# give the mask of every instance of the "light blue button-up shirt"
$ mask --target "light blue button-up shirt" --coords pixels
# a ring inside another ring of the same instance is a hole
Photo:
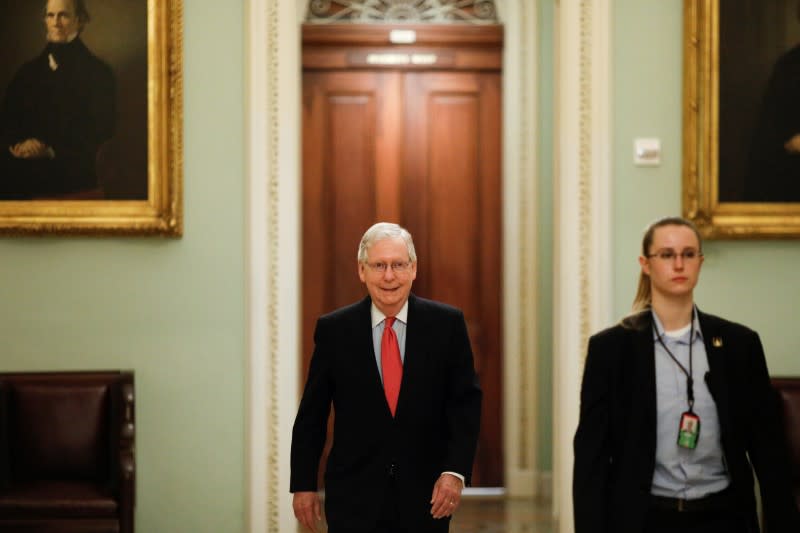
[[[373,344],[377,367],[381,378],[381,382],[383,382],[381,358],[381,342],[383,333],[385,326],[385,316],[373,303],[371,307],[371,317]],[[392,327],[397,337],[400,352],[401,360],[404,364],[405,356],[406,332],[407,326],[408,300],[404,305],[397,315]]]
[[[692,342],[692,369],[694,396],[694,412],[700,419],[699,437],[696,449],[686,449],[677,444],[678,432],[681,415],[688,410],[687,381],[686,375],[669,355],[658,340],[658,332],[669,350],[688,372],[689,368],[690,325],[675,332],[665,332],[657,316],[653,313],[655,328],[653,339],[655,350],[657,407],[657,433],[656,464],[652,481],[651,494],[675,498],[694,499],[726,489],[730,482],[725,464],[716,405],[706,384],[705,376],[709,369],[709,365],[699,321],[695,310],[693,315],[694,335]]]

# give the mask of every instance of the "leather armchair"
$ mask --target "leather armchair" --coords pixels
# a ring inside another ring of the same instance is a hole
[[[772,384],[780,397],[783,414],[784,428],[788,441],[792,478],[795,500],[800,510],[800,377],[781,377],[772,379]]]
[[[66,372],[0,373],[0,533],[27,532],[134,533],[135,472],[134,449],[134,377],[132,372]]]

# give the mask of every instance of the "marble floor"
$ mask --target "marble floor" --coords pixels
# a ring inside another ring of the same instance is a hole
[[[461,506],[451,522],[450,533],[555,533],[556,525],[552,516],[551,503],[547,501],[528,499],[510,499],[502,497],[483,498],[479,497],[465,497],[462,501]]]
[[[451,522],[450,533],[556,533],[556,525],[552,515],[551,502],[535,499],[512,499],[499,496],[468,496],[464,495],[461,506]],[[322,526],[318,531],[326,532],[327,528],[323,518]],[[299,527],[298,531],[306,532],[305,528]]]

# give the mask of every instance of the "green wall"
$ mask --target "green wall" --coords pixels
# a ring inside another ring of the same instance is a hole
[[[677,1],[651,0],[618,0],[613,3],[612,57],[613,131],[613,247],[614,267],[613,308],[616,317],[627,313],[634,294],[638,273],[637,259],[643,229],[653,218],[681,213],[682,61],[682,3]],[[696,294],[696,301],[701,309],[745,324],[760,332],[772,374],[800,374],[800,329],[795,325],[800,294],[797,266],[800,262],[800,243],[791,240],[763,241],[708,241],[704,247],[706,258]],[[653,168],[634,167],[632,163],[633,138],[654,136],[662,139],[662,166]]]
[[[52,237],[0,239],[0,370],[75,369],[121,368],[135,370],[137,399],[137,530],[144,532],[239,532],[244,530],[244,256],[243,15],[242,2],[184,1],[185,236],[181,239]]]
[[[553,214],[554,124],[555,105],[554,100],[554,6],[552,0],[538,2],[538,72],[537,77],[538,115],[537,119],[538,139],[537,153],[539,160],[538,167],[537,212],[539,217],[538,232],[538,264],[539,278],[537,283],[538,333],[537,347],[539,356],[538,395],[540,409],[538,424],[539,470],[546,472],[552,470],[552,418],[553,390],[552,386],[553,360],[553,315],[551,311],[553,304]]]
[[[243,2],[221,3],[208,0],[184,1],[184,131],[185,237],[175,240],[147,238],[0,238],[0,370],[130,368],[137,372],[138,530],[145,531],[239,532],[244,530],[244,243]],[[613,310],[616,317],[626,313],[636,287],[638,247],[642,228],[655,217],[680,212],[682,2],[658,0],[618,0],[613,3],[612,55],[613,193]],[[793,324],[800,288],[795,270],[800,261],[800,245],[793,241],[706,242],[706,262],[696,298],[702,309],[746,323],[760,332],[774,374],[800,374],[800,329]],[[553,0],[539,1],[539,215],[540,288],[539,347],[541,357],[540,469],[551,469],[551,417],[552,321],[547,309],[552,307],[553,37]],[[663,165],[644,169],[632,165],[632,142],[637,135],[662,138]]]
[[[655,218],[681,213],[682,75],[683,7],[679,0],[615,0],[612,4],[611,40],[612,148],[612,246],[613,269],[612,306],[614,319],[628,313],[634,295],[639,271],[637,260],[643,228]],[[800,375],[800,328],[795,325],[800,299],[800,241],[763,241],[707,241],[704,247],[706,258],[695,299],[701,309],[746,324],[760,333],[771,373],[775,375]],[[552,305],[553,144],[554,70],[554,0],[539,0],[539,60],[539,204],[540,226],[539,239],[540,271],[539,290],[540,416],[538,425],[540,449],[539,468],[544,471],[552,470],[552,317],[547,311]],[[634,167],[633,162],[633,140],[637,137],[659,137],[662,142],[662,165],[658,167]]]

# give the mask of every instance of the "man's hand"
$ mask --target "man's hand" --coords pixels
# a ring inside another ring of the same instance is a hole
[[[800,154],[800,134],[796,134],[790,138],[784,145],[787,152],[791,154]]]
[[[33,159],[52,158],[54,154],[53,150],[45,144],[39,140],[34,138],[30,138],[8,148],[14,157],[24,159]]]
[[[438,519],[452,515],[459,506],[463,487],[462,481],[457,477],[447,473],[443,473],[436,482],[433,490],[431,502],[432,506],[431,511],[433,518]]]
[[[321,508],[318,492],[295,492],[293,496],[293,506],[294,514],[298,521],[312,532],[316,533],[317,524],[321,519]]]

